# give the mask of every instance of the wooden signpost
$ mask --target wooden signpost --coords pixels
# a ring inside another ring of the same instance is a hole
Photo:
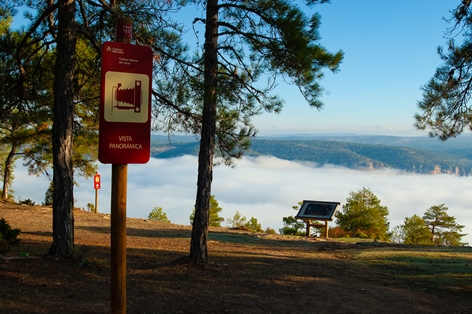
[[[150,47],[131,45],[132,31],[132,21],[128,18],[118,18],[116,28],[116,42],[105,42],[102,48],[102,67],[99,140],[99,162],[112,164],[111,193],[111,314],[126,314],[126,214],[127,192],[127,176],[129,163],[147,163],[150,158],[151,110],[151,85],[153,54]]]

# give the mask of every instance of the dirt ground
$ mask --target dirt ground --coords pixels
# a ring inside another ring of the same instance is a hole
[[[279,235],[255,234],[215,227],[210,230],[208,243],[210,262],[206,267],[197,267],[185,261],[189,252],[191,227],[127,218],[127,313],[344,313],[472,313],[472,248],[462,248],[457,258],[447,259],[447,263],[456,263],[461,271],[455,274],[441,273],[441,267],[434,268],[435,259],[430,260],[431,272],[399,260],[378,258],[384,252],[399,254],[422,251],[419,247],[404,246],[378,243],[351,243],[303,237],[287,237]],[[0,218],[5,218],[12,228],[21,228],[20,245],[12,250],[0,263],[0,313],[109,313],[111,308],[110,283],[110,216],[75,210],[75,240],[76,258],[66,259],[47,256],[52,237],[52,211],[50,207],[24,206],[8,203],[0,203]],[[446,250],[434,253],[446,260],[450,253]],[[429,253],[425,251],[420,254],[426,259]]]

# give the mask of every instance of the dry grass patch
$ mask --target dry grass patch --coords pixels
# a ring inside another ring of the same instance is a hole
[[[404,246],[370,242],[362,243],[260,234],[222,228],[211,228],[208,243],[210,262],[206,267],[196,267],[187,262],[191,231],[190,226],[186,226],[146,221],[142,219],[127,219],[127,313],[330,313],[472,313],[471,297],[472,293],[472,249]],[[110,216],[80,211],[75,213],[75,230],[76,256],[73,260],[45,256],[50,246],[52,214],[49,208],[0,203],[0,217],[4,217],[12,227],[21,229],[21,244],[10,253],[17,256],[28,252],[29,258],[0,262],[0,313],[50,313],[51,309],[61,313],[107,313],[110,309]]]

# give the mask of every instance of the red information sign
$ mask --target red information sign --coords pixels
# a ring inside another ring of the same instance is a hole
[[[144,163],[149,162],[150,154],[151,116],[151,85],[153,53],[150,47],[114,42],[105,42],[102,48],[101,94],[100,113],[99,140],[99,162],[115,164]]]
[[[94,175],[94,180],[93,178],[94,184],[94,189],[98,190],[99,188],[100,190],[100,176],[98,173]]]

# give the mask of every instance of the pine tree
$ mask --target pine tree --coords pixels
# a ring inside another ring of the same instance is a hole
[[[302,236],[306,233],[303,229],[305,226],[305,224],[294,217],[293,216],[289,216],[287,217],[283,217],[283,228],[280,228],[279,231],[280,234],[289,235],[295,235]]]
[[[75,24],[76,1],[59,1],[57,16],[58,21],[56,57],[54,72],[54,90],[52,150],[53,154],[53,181],[54,185],[53,200],[53,241],[48,254],[59,256],[72,257],[74,253],[74,223],[73,210],[74,206],[73,187],[74,183],[73,174],[73,138],[74,108],[76,69],[75,57],[76,53],[77,30]]]
[[[195,19],[193,24],[202,23],[205,29],[204,36],[203,51],[197,63],[198,71],[193,91],[196,107],[191,130],[200,130],[200,142],[195,220],[193,224],[190,251],[190,257],[195,264],[202,264],[208,261],[206,241],[208,230],[208,219],[215,152],[224,158],[225,163],[231,164],[231,158],[240,156],[249,147],[250,139],[256,132],[251,122],[251,118],[263,111],[280,112],[284,101],[272,93],[277,79],[281,78],[296,85],[311,107],[319,108],[323,105],[318,99],[322,90],[318,83],[325,69],[336,71],[343,57],[343,52],[332,54],[320,45],[318,30],[321,18],[316,14],[308,18],[296,4],[285,0],[229,1],[209,0],[205,2],[193,1],[204,6],[205,17]],[[304,2],[309,5],[326,1],[308,0]],[[269,83],[265,87],[260,85],[266,78]]]
[[[403,244],[426,245],[431,245],[432,241],[433,235],[426,224],[424,219],[415,214],[411,217],[407,217],[404,219],[404,223],[401,227],[403,231]]]
[[[86,176],[93,175],[95,171],[93,163],[96,159],[100,67],[100,53],[101,43],[114,37],[116,17],[128,14],[135,20],[140,27],[132,30],[139,42],[152,45],[164,67],[169,57],[176,61],[178,55],[175,43],[179,43],[179,26],[174,22],[166,22],[163,14],[174,2],[162,4],[152,0],[137,2],[133,1],[113,2],[86,2],[68,1],[45,2],[37,0],[29,1],[18,0],[14,6],[7,2],[0,12],[15,13],[17,7],[23,6],[34,12],[27,15],[30,22],[15,50],[20,55],[24,55],[31,43],[38,43],[49,53],[53,53],[55,61],[42,63],[34,69],[39,73],[48,75],[54,79],[54,93],[48,93],[48,99],[54,99],[54,104],[50,103],[48,112],[51,123],[41,126],[49,136],[38,139],[24,151],[30,172],[43,173],[53,164],[54,199],[53,206],[53,243],[50,254],[69,256],[72,254],[73,238],[73,173],[75,168],[77,174]],[[16,60],[21,68],[19,81],[24,82],[32,74],[26,72],[25,60]],[[44,93],[47,90],[52,91],[53,84],[48,89],[36,89]],[[18,91],[22,94],[24,85],[20,84]],[[39,49],[35,52],[41,57],[44,53]],[[37,103],[39,98],[33,98],[32,102]],[[80,15],[75,12],[80,5]],[[21,104],[9,107],[21,108]],[[35,79],[38,82],[47,81]],[[1,115],[6,111],[1,109]]]
[[[433,77],[422,87],[423,97],[418,103],[419,112],[415,116],[415,127],[421,130],[429,129],[429,136],[438,137],[442,140],[455,137],[462,133],[466,128],[472,128],[472,114],[470,101],[472,94],[472,74],[470,70],[472,63],[470,56],[472,48],[472,34],[470,30],[472,23],[472,1],[459,1],[460,3],[455,9],[451,10],[452,15],[447,21],[453,25],[444,32],[449,38],[446,49],[439,47],[438,54],[444,63],[437,68]],[[463,39],[461,43],[456,43],[459,38]]]
[[[209,226],[216,227],[221,227],[221,222],[223,222],[224,218],[219,216],[219,213],[223,210],[219,205],[214,195],[211,195],[210,200],[210,205],[209,216],[208,220]],[[190,216],[190,222],[192,226],[194,223],[196,210],[195,212],[195,208]]]
[[[350,192],[350,196],[346,200],[346,204],[343,205],[342,211],[338,211],[335,215],[336,219],[336,224],[345,231],[349,232],[351,236],[372,238],[385,240],[389,238],[388,231],[389,225],[387,217],[389,213],[388,208],[380,204],[381,202],[375,194],[365,187],[357,192]]]
[[[262,227],[260,223],[258,223],[257,218],[253,217],[251,217],[249,221],[245,224],[245,228],[246,226],[250,231],[255,232],[263,232],[263,231]]]
[[[235,214],[232,218],[228,218],[226,222],[230,225],[230,228],[237,229],[243,227],[246,223],[246,216],[244,216],[238,211],[237,210]]]
[[[431,206],[426,212],[423,217],[425,223],[429,228],[432,234],[431,241],[433,244],[438,245],[455,246],[462,245],[464,244],[460,242],[462,237],[466,235],[460,233],[464,227],[464,226],[456,223],[456,218],[447,214],[448,207],[443,204]]]
[[[13,180],[13,167],[16,160],[21,156],[26,160],[29,158],[28,152],[30,148],[43,139],[46,132],[49,136],[49,130],[43,126],[51,125],[50,114],[50,98],[52,98],[52,76],[37,69],[43,66],[47,66],[54,56],[44,47],[42,42],[28,41],[22,51],[16,51],[25,33],[21,31],[11,31],[9,25],[5,25],[0,34],[0,92],[2,96],[0,102],[1,113],[0,118],[0,144],[6,153],[2,157],[2,166],[1,171],[3,180],[2,199],[7,199],[9,194],[9,187]]]
[[[162,222],[170,222],[166,214],[163,210],[162,207],[154,207],[153,209],[148,216],[148,219],[151,220]]]

